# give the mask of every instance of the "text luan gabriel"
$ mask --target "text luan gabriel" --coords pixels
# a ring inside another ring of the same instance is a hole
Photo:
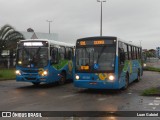
[[[137,116],[140,117],[158,117],[160,115],[158,113],[154,112],[151,113],[150,111],[150,113],[148,112],[144,113],[137,113]]]

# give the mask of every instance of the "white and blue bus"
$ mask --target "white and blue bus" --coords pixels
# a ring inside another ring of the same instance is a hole
[[[29,39],[27,40],[22,40],[18,43],[17,47],[16,66],[16,81],[26,82],[30,82],[34,84],[35,85],[39,85],[41,82],[49,84],[47,83],[59,82],[59,84],[64,84],[67,79],[72,79],[73,75],[72,71],[73,65],[72,61],[74,53],[73,52],[74,46],[71,44],[52,40],[40,39]]]
[[[104,36],[100,37],[94,37],[84,38],[78,39],[76,43],[75,58],[75,65],[74,74],[75,72],[74,81],[74,85],[75,87],[97,89],[119,89],[123,88],[126,89],[131,82],[140,80],[143,73],[142,64],[142,49],[140,46],[134,45],[131,43],[124,42],[124,41],[116,37],[107,36]]]

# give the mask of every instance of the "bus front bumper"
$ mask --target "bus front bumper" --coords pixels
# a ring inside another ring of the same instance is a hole
[[[34,77],[28,76],[16,76],[16,81],[19,82],[36,82],[34,83],[39,82],[48,82],[48,77],[46,76],[43,77],[39,76]]]
[[[86,80],[74,80],[74,86],[77,87],[82,88],[97,89],[119,89],[119,87],[116,83],[115,85],[115,82],[101,81]]]

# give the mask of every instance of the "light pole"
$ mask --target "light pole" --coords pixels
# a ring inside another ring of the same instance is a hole
[[[107,1],[105,0],[98,0],[96,1],[101,3],[101,12],[100,25],[100,36],[102,36],[102,3]]]
[[[50,24],[52,21],[51,20],[47,20],[47,21],[49,24],[49,35],[50,33]]]

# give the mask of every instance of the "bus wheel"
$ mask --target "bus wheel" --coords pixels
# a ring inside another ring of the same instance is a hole
[[[63,72],[61,73],[61,77],[58,83],[61,85],[63,85],[65,83],[66,79],[66,74],[67,73]]]
[[[33,85],[37,86],[40,85],[40,82],[33,82],[32,81]]]
[[[139,82],[141,78],[140,77],[140,71],[138,69],[138,73],[137,77],[136,82]]]
[[[126,90],[128,88],[129,82],[129,76],[130,75],[126,74],[125,81],[125,86],[121,89]]]

